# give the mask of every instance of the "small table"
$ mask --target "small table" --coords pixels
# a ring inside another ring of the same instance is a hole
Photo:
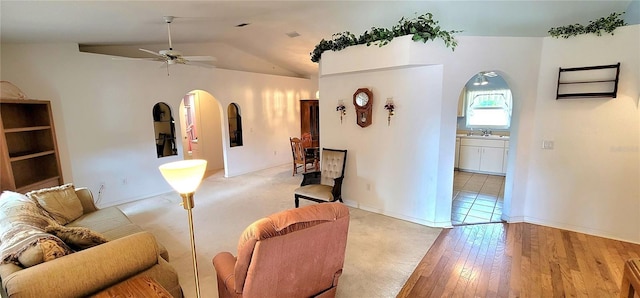
[[[152,278],[144,276],[139,276],[137,277],[128,279],[91,296],[92,297],[100,298],[133,297],[151,297],[172,298],[172,295]]]

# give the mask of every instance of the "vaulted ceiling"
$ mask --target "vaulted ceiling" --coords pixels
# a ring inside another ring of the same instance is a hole
[[[589,21],[617,12],[626,11],[632,2],[628,0],[591,1],[574,0],[568,1],[529,1],[523,0],[501,1],[10,1],[4,0],[0,2],[1,14],[1,43],[35,43],[66,42],[97,46],[128,46],[135,49],[143,45],[157,45],[157,49],[167,48],[167,31],[163,16],[176,16],[171,28],[174,49],[184,44],[208,44],[210,48],[227,48],[216,53],[218,67],[234,69],[234,65],[241,65],[238,56],[233,54],[234,49],[266,62],[283,71],[273,73],[305,77],[317,75],[318,65],[310,61],[309,54],[321,39],[329,39],[333,33],[348,31],[359,34],[373,26],[390,28],[402,17],[413,17],[430,11],[444,30],[463,30],[456,35],[541,37],[548,35],[548,28],[578,23],[587,25]],[[286,34],[294,32],[300,35],[292,38]],[[237,27],[244,23],[249,25]]]

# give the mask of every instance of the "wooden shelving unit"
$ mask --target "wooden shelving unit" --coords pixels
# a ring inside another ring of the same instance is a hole
[[[20,100],[0,99],[0,114],[1,118],[0,125],[1,132],[0,137],[0,150],[2,161],[0,172],[0,182],[2,190],[10,190],[24,193],[31,190],[60,185],[63,183],[52,113],[49,101],[39,100]]]
[[[610,65],[606,65],[570,68],[559,68],[557,95],[556,99],[567,98],[617,98],[617,93],[620,67],[620,63]]]

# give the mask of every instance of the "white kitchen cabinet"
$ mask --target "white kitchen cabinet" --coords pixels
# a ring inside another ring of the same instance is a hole
[[[456,138],[455,149],[454,164],[454,168],[459,168],[459,161],[460,143],[460,138],[458,137]]]
[[[481,147],[473,146],[465,146],[461,145],[459,155],[459,169],[463,170],[478,171],[480,170]]]
[[[503,157],[502,173],[506,173],[507,169],[508,159],[508,154],[509,150],[508,148],[504,148]]]
[[[509,141],[505,141],[504,148],[503,158],[502,173],[505,173],[506,175],[508,162],[509,144]]]
[[[504,148],[485,147],[481,147],[481,151],[480,166],[479,170],[483,172],[502,173],[503,164]]]
[[[504,150],[505,142],[502,140],[492,140],[468,138],[461,138],[459,160],[459,169],[468,171],[504,174]]]

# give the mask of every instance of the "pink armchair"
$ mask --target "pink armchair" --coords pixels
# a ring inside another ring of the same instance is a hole
[[[228,252],[219,253],[212,259],[217,275],[219,297],[334,297],[342,270],[344,261],[349,221],[349,208],[339,203],[326,203],[283,211],[257,221],[246,228],[239,241],[237,258]]]

